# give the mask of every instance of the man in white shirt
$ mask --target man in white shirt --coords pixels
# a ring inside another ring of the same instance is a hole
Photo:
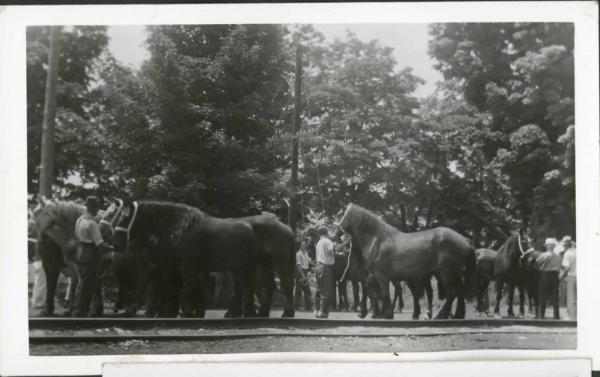
[[[576,267],[576,249],[570,236],[565,236],[562,241],[565,250],[562,261],[562,268],[560,272],[560,277],[565,280],[566,284],[567,315],[570,320],[577,320],[577,298],[576,300],[577,292]]]
[[[334,257],[334,243],[328,238],[329,234],[327,228],[323,226],[318,229],[318,233],[320,238],[316,246],[316,268],[315,270],[317,286],[317,291],[316,295],[320,297],[320,301],[319,310],[317,311],[316,318],[327,318],[329,311],[329,304],[334,293],[334,275],[333,266],[335,258]]]
[[[101,314],[101,308],[96,306],[102,305],[101,288],[98,279],[98,272],[101,252],[104,243],[102,238],[96,216],[99,210],[99,200],[94,196],[89,196],[86,200],[86,213],[80,216],[75,225],[75,234],[78,244],[76,258],[81,279],[78,288],[78,301],[74,315],[78,317],[88,317],[92,297],[95,296],[95,307],[96,314]]]
[[[296,271],[295,294],[295,302],[296,310],[299,309],[302,296],[304,296],[305,310],[310,311],[312,310],[312,305],[311,294],[308,276],[311,261],[307,251],[306,240],[301,240],[300,248],[296,254]]]

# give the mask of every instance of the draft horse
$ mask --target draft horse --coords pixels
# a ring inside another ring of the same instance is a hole
[[[75,231],[75,224],[77,219],[86,212],[85,206],[72,202],[51,200],[41,196],[38,200],[38,205],[33,211],[32,217],[37,229],[38,240],[36,244],[42,258],[42,264],[46,275],[47,287],[46,305],[42,315],[54,315],[54,300],[58,278],[61,270],[66,267],[66,273],[71,279],[70,289],[68,293],[67,300],[70,304],[66,309],[65,315],[70,315],[75,299],[76,289],[78,285],[79,274],[75,257],[76,250]],[[108,238],[110,230],[107,226],[108,222],[104,218],[100,223],[100,230],[103,238]],[[97,302],[99,295],[96,295],[97,299],[94,304],[96,314],[101,314],[102,308],[102,302]],[[98,214],[102,218],[105,214],[105,210]]]
[[[372,276],[372,280],[382,297],[382,317],[393,319],[393,310],[390,299],[389,286],[390,281],[408,281],[417,306],[424,279],[429,275],[435,273],[440,277],[446,294],[446,300],[435,319],[445,319],[449,317],[453,301],[458,300],[454,318],[465,318],[465,298],[471,298],[475,289],[475,250],[467,239],[451,229],[442,227],[414,233],[404,233],[391,226],[370,211],[351,203],[347,207],[339,224],[340,229],[352,237],[353,244],[360,251],[355,260]],[[369,290],[374,304],[379,302],[375,290]]]
[[[181,305],[182,315],[187,317],[192,316],[203,317],[205,313],[204,286],[205,276],[210,272],[231,272],[234,279],[234,291],[226,317],[255,316],[253,268],[257,251],[252,227],[243,221],[213,217],[196,208],[184,204],[147,200],[142,200],[127,203],[122,211],[115,229],[114,246],[122,254],[132,253],[146,257],[157,267],[157,273],[153,278],[157,279],[164,310],[158,315],[172,317],[177,316]]]
[[[534,249],[530,247],[531,242],[524,229],[520,229],[518,232],[510,236],[498,251],[494,259],[494,277],[496,280],[497,293],[496,294],[495,315],[500,316],[500,303],[502,296],[503,285],[508,284],[508,309],[507,313],[509,317],[514,317],[513,304],[515,286],[519,291],[520,303],[519,310],[521,316],[524,316],[525,291],[533,298],[534,306],[537,307],[537,297],[535,287],[536,282],[535,257]]]

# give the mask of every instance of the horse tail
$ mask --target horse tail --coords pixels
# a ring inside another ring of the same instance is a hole
[[[438,299],[441,300],[445,300],[446,298],[446,294],[442,281],[441,277],[438,276],[440,275],[436,275],[436,279],[438,291]]]
[[[465,269],[465,282],[466,286],[465,293],[465,297],[467,300],[471,300],[476,297],[477,291],[477,279],[476,256],[475,249],[472,247],[470,247],[466,262]]]

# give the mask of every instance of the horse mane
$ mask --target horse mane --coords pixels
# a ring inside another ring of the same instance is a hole
[[[197,224],[201,220],[209,215],[194,207],[184,204],[155,200],[142,200],[138,202],[138,215],[144,226],[152,228],[146,230],[166,231],[168,236],[173,240],[177,240],[189,229]]]
[[[352,224],[357,225],[361,229],[369,230],[374,233],[376,238],[381,239],[399,233],[400,231],[387,223],[381,217],[362,207],[356,204],[350,203],[345,216],[349,216]]]

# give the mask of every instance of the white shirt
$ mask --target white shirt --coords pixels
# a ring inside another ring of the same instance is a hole
[[[305,270],[309,268],[309,261],[310,257],[301,250],[299,250],[296,255],[296,264],[300,266],[301,269],[305,269]]]
[[[567,277],[576,277],[576,248],[572,247],[568,249],[567,250],[564,254],[562,262],[562,267],[563,267]]]
[[[79,217],[75,225],[75,233],[76,237],[79,242],[88,243],[93,243],[97,246],[101,245],[103,241],[99,228],[98,224],[95,218],[90,215],[91,214],[86,213]]]
[[[332,241],[326,237],[322,236],[318,242],[316,246],[316,262],[321,263],[327,265],[334,265],[334,245]]]

